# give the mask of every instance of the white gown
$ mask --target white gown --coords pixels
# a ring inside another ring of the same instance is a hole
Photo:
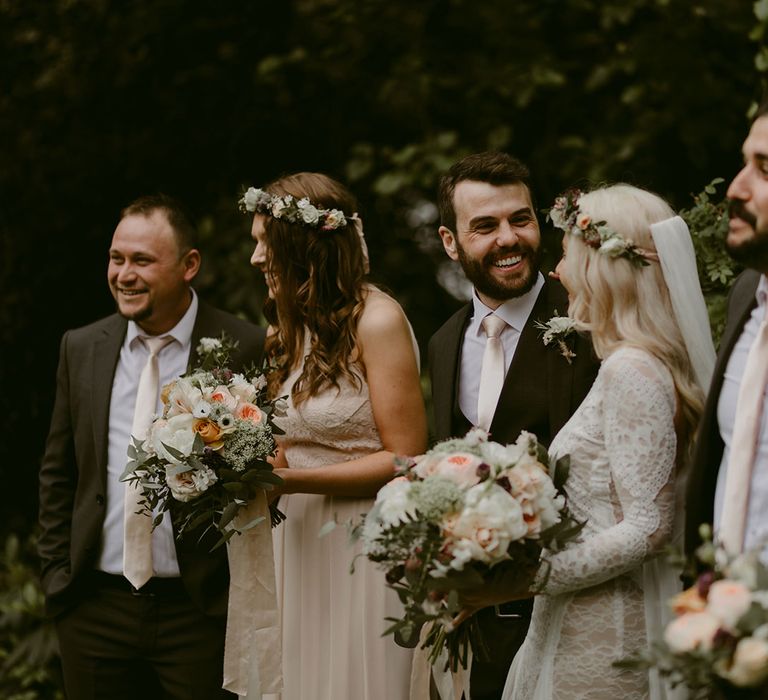
[[[667,598],[679,589],[677,573],[656,555],[678,535],[683,513],[676,511],[676,494],[681,492],[675,476],[676,436],[674,428],[675,392],[671,374],[659,360],[639,348],[621,347],[604,361],[594,384],[581,406],[553,440],[550,450],[553,455],[571,454],[571,472],[566,485],[571,511],[580,520],[587,520],[579,541],[559,553],[549,555],[551,569],[542,594],[535,599],[530,630],[510,669],[503,695],[504,700],[603,699],[667,698],[671,695],[655,674],[615,669],[611,663],[646,647],[647,639],[659,635],[666,616]]]

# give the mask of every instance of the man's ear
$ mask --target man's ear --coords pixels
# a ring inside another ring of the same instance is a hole
[[[186,282],[191,282],[197,274],[200,268],[201,262],[200,252],[196,249],[192,249],[185,254],[183,259],[184,271],[184,278]]]
[[[456,236],[451,230],[444,226],[440,226],[438,230],[440,236],[445,250],[447,254],[452,260],[457,261],[459,256],[458,256]]]

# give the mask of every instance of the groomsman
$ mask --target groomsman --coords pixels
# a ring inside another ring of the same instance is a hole
[[[475,424],[489,431],[492,439],[502,443],[513,442],[523,429],[532,432],[547,446],[585,397],[599,368],[587,339],[575,333],[568,343],[575,356],[566,358],[555,345],[545,346],[535,324],[567,312],[568,300],[564,287],[540,273],[540,233],[526,165],[504,153],[487,152],[471,155],[454,164],[442,178],[439,186],[440,234],[447,255],[459,263],[474,288],[473,298],[436,332],[428,344],[436,440],[462,435]],[[473,659],[470,684],[472,700],[499,700],[512,659],[524,639],[530,619],[531,599],[483,609],[477,615],[491,660]]]
[[[728,187],[730,221],[726,244],[729,254],[747,268],[736,280],[729,295],[727,320],[696,444],[688,490],[686,522],[686,548],[691,553],[700,542],[697,528],[703,523],[713,523],[716,536],[733,552],[766,545],[768,534],[768,415],[765,409],[766,381],[768,377],[768,326],[766,319],[768,290],[768,106],[765,102],[759,109],[743,146],[744,165]]]
[[[152,413],[160,409],[159,388],[185,371],[192,362],[201,337],[227,334],[240,342],[234,368],[261,359],[265,330],[205,304],[190,286],[201,265],[194,229],[177,202],[163,195],[140,198],[125,209],[111,240],[107,279],[119,313],[66,333],[62,339],[51,425],[40,473],[39,552],[47,610],[54,619],[60,645],[66,695],[72,700],[112,700],[145,699],[205,700],[234,696],[222,690],[224,638],[229,580],[225,548],[209,553],[216,536],[198,543],[196,535],[176,541],[169,516],[151,533],[151,519],[128,504],[131,491],[119,478],[126,465],[129,439],[150,422]]]

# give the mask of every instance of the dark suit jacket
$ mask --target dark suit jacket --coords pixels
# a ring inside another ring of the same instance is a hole
[[[94,567],[99,550],[106,507],[106,492],[109,408],[113,378],[127,327],[127,319],[115,314],[87,326],[66,332],[61,341],[56,394],[49,433],[40,473],[40,495],[38,551],[42,567],[42,583],[49,615],[60,614],[77,601],[83,579]],[[196,544],[195,538],[184,538],[176,543],[182,581],[194,603],[208,615],[226,615],[228,572],[225,547],[209,553],[213,542]],[[210,306],[200,300],[192,337],[190,366],[195,364],[195,350],[201,337],[217,337],[224,331],[239,342],[238,353],[233,360],[234,369],[262,360],[265,330]]]
[[[753,270],[746,270],[736,279],[729,295],[727,321],[722,337],[710,387],[698,431],[687,489],[685,546],[688,553],[692,553],[701,542],[698,533],[698,526],[703,523],[712,524],[714,512],[714,498],[719,468],[722,458],[724,447],[720,434],[717,416],[717,407],[723,382],[724,373],[733,350],[749,317],[756,304],[756,292],[761,274]]]
[[[505,380],[490,429],[491,439],[503,443],[513,442],[522,430],[533,432],[543,444],[548,445],[556,433],[567,421],[586,395],[594,380],[599,366],[588,339],[575,333],[571,340],[576,356],[570,365],[555,345],[544,346],[540,331],[533,325],[537,321],[548,321],[558,310],[562,315],[568,308],[567,294],[559,283],[547,278],[521,335]],[[458,409],[458,391],[461,353],[464,331],[472,313],[472,305],[468,304],[451,317],[432,337],[429,344],[429,360],[434,418],[434,436],[436,440],[464,434],[470,426]]]

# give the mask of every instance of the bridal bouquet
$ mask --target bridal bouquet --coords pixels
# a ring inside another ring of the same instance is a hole
[[[373,507],[352,532],[362,543],[362,554],[385,570],[388,585],[397,592],[406,611],[402,619],[389,619],[393,623],[385,633],[395,633],[404,643],[414,645],[424,624],[429,626],[423,644],[433,665],[446,649],[452,671],[460,664],[466,668],[468,647],[482,643],[470,630],[473,618],[454,628],[451,621],[460,610],[458,590],[480,586],[487,575],[508,568],[512,573],[538,568],[542,547],[557,551],[582,529],[568,513],[563,487],[568,471],[568,456],[551,465],[546,451],[533,434],[522,432],[515,444],[505,445],[490,441],[486,432],[475,427],[463,438],[443,441],[417,459],[398,459],[398,475],[379,491]]]
[[[696,571],[695,583],[670,601],[674,617],[665,628],[663,640],[657,640],[648,651],[620,663],[624,666],[656,669],[674,685],[683,684],[690,688],[692,698],[768,698],[768,569],[758,558],[759,552],[750,552],[734,557],[729,556],[722,548],[712,543],[710,527],[702,526],[701,531],[704,542],[697,550],[689,568]]]
[[[216,546],[226,542],[233,534],[256,525],[257,520],[238,530],[231,524],[237,514],[261,489],[269,490],[283,481],[274,473],[267,458],[275,454],[276,446],[274,435],[283,433],[272,420],[282,413],[284,401],[269,401],[266,396],[266,380],[262,372],[253,368],[241,373],[234,373],[226,367],[237,342],[223,334],[220,338],[202,338],[197,350],[201,365],[163,387],[161,395],[163,406],[162,414],[154,420],[144,441],[133,439],[128,451],[129,461],[121,480],[138,483],[142,491],[141,506],[143,511],[154,515],[153,528],[157,526],[170,508],[179,536],[203,526],[203,534],[213,527],[222,534]],[[273,525],[284,517],[275,507],[270,512]]]

